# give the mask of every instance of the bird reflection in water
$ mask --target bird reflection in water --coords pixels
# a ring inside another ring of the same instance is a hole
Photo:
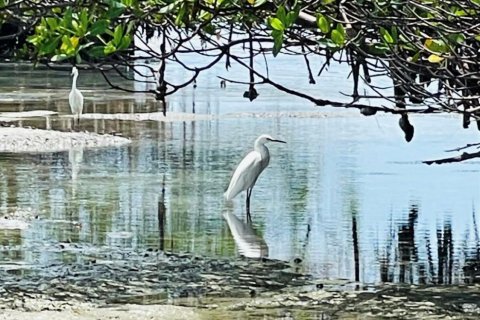
[[[248,258],[260,258],[268,256],[268,247],[264,239],[256,234],[256,232],[250,224],[245,223],[240,219],[232,213],[227,212],[223,214],[226,221],[231,232],[238,250],[239,254],[244,256]]]
[[[81,165],[83,161],[83,147],[81,146],[77,146],[70,149],[69,148],[68,155],[68,159],[70,166],[71,170],[72,192],[73,197],[76,197],[77,183],[78,175],[81,168]]]
[[[81,164],[83,161],[83,151],[84,151],[82,146],[77,146],[70,149],[69,148],[68,155],[68,160],[70,164],[71,168],[71,178],[73,181],[77,180],[78,174],[80,170]]]

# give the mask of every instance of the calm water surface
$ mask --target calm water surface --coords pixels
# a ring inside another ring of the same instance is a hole
[[[326,279],[349,279],[372,283],[386,281],[416,283],[462,283],[475,277],[472,271],[480,261],[480,238],[478,234],[479,176],[479,161],[429,167],[420,161],[444,156],[443,150],[478,141],[478,130],[462,130],[459,118],[444,116],[428,117],[412,116],[417,135],[410,144],[405,143],[396,117],[385,115],[363,118],[355,111],[323,109],[324,114],[288,116],[284,111],[318,111],[307,102],[280,94],[266,87],[259,88],[260,96],[253,104],[240,97],[246,88],[233,84],[220,91],[218,81],[207,75],[196,90],[189,87],[169,100],[169,110],[221,115],[215,120],[161,123],[152,121],[85,120],[82,128],[92,131],[120,133],[132,139],[132,144],[124,147],[97,149],[75,149],[67,152],[24,155],[0,154],[0,213],[26,212],[35,217],[28,228],[20,230],[0,230],[0,262],[4,268],[80,260],[91,249],[103,247],[139,249],[158,248],[170,251],[234,258],[240,254],[253,255],[262,254],[272,258],[292,261],[299,257],[306,271]],[[0,67],[0,111],[48,109],[68,114],[67,98],[69,83],[68,72],[25,71],[22,67],[4,66]],[[252,147],[253,141],[263,132],[287,141],[286,145],[271,144],[271,164],[258,180],[252,196],[253,229],[243,225],[245,207],[243,194],[230,203],[225,203],[222,196],[234,167]],[[102,90],[100,77],[83,72],[78,79],[86,97],[86,113],[147,112],[158,111],[158,105],[142,97]],[[339,84],[350,87],[343,79],[346,74],[332,72],[324,87],[317,93],[340,98]],[[53,120],[53,129],[67,130],[65,120]],[[58,247],[67,243],[73,245],[78,251],[59,252]],[[23,125],[45,126],[44,120],[22,121]],[[228,224],[223,216],[232,214],[237,218]],[[287,81],[299,81],[290,76]],[[255,112],[269,112],[255,116]]]

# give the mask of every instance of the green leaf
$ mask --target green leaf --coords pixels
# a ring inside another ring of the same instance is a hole
[[[27,41],[31,43],[35,46],[37,46],[43,41],[43,37],[39,35],[32,35],[27,38]]]
[[[77,46],[78,46],[79,42],[79,38],[74,36],[70,37],[66,36],[68,35],[63,35],[62,38],[62,43],[60,47],[61,52],[67,55],[67,56],[71,56],[75,54]]]
[[[55,30],[58,26],[58,23],[56,18],[54,18],[48,17],[50,18],[46,18],[46,21],[51,30]]]
[[[73,47],[69,37],[67,35],[63,35],[62,38],[62,44],[61,49],[65,51]]]
[[[338,23],[336,27],[336,30],[341,34],[344,39],[345,39],[345,30],[342,24],[340,23]]]
[[[136,1],[132,0],[122,0],[122,4],[123,4],[128,7],[132,7],[134,6]]]
[[[125,6],[121,1],[113,0],[106,0],[106,3],[107,1],[109,7],[114,8],[125,8]]]
[[[270,17],[268,20],[268,24],[275,30],[282,31],[285,29],[283,24],[278,18],[274,18]]]
[[[54,55],[51,59],[52,62],[58,62],[66,59],[69,57],[65,54],[57,54],[59,55]]]
[[[343,46],[345,41],[345,38],[340,31],[337,30],[339,29],[336,29],[332,31],[331,36],[332,41],[339,46]]]
[[[449,41],[455,44],[460,44],[464,43],[466,38],[465,37],[462,33],[453,33],[455,34],[450,34],[446,37],[450,40]]]
[[[283,35],[284,37],[283,31],[274,30],[273,32],[272,30],[272,35],[274,39],[273,53],[274,57],[279,53],[282,47],[283,43]]]
[[[65,13],[62,20],[62,26],[67,29],[70,29],[72,26],[72,9],[70,6],[65,12]]]
[[[74,33],[76,34],[76,33],[80,31],[79,28],[79,24],[75,19],[73,20],[72,21],[72,26],[75,31]]]
[[[477,41],[480,41],[480,35],[476,35],[475,38]]]
[[[391,31],[391,35],[394,41],[394,43],[397,43],[398,41],[398,30],[397,26],[393,25],[395,26],[392,26]]]
[[[318,14],[317,17],[317,25],[319,29],[320,29],[322,33],[327,34],[330,30],[330,23],[327,18],[323,15],[322,14]]]
[[[125,35],[122,39],[119,46],[117,47],[120,49],[126,49],[128,48],[130,44],[132,39],[131,38],[129,35]]]
[[[82,9],[81,13],[80,14],[80,20],[82,29],[86,31],[88,26],[88,14],[86,9]]]
[[[100,58],[101,57],[105,57],[104,48],[104,46],[94,46],[96,47],[92,47],[88,52],[92,57]]]
[[[114,46],[112,42],[109,42],[104,48],[104,54],[107,55],[108,55],[116,51],[117,50],[115,46]]]
[[[292,11],[288,12],[287,16],[286,17],[286,27],[289,27],[294,24],[298,17],[299,13],[299,9],[295,9]]]
[[[277,10],[276,13],[276,17],[281,21],[284,26],[287,25],[286,11],[284,6],[282,5],[280,5]]]
[[[123,35],[123,26],[119,25],[118,24],[115,28],[113,35],[113,43],[115,46],[119,46]]]
[[[183,24],[184,18],[187,12],[187,6],[185,3],[184,6],[183,4],[177,14],[175,21],[175,24],[178,26],[182,26]]]
[[[108,10],[107,15],[110,19],[114,19],[121,15],[124,11],[125,10],[125,6],[120,2],[112,0],[108,1],[109,5],[109,9]]]
[[[41,24],[35,27],[35,33],[37,33],[39,35],[44,35],[49,32],[48,31],[46,27],[46,24],[42,23]]]
[[[58,36],[56,37],[50,40],[50,41],[42,45],[39,50],[39,55],[47,55],[51,53],[58,47],[61,37],[62,36]]]
[[[109,21],[107,20],[98,20],[92,25],[90,33],[94,36],[96,36],[105,32],[109,25]]]
[[[426,48],[427,48],[431,51],[438,53],[445,53],[449,52],[449,48],[447,44],[442,40],[438,39],[427,39],[424,44]]]
[[[380,33],[382,36],[384,41],[389,44],[393,44],[394,43],[394,39],[393,38],[390,34],[385,28],[381,27],[380,28]]]
[[[110,8],[107,14],[110,19],[114,19],[118,17],[123,13],[124,9],[125,8]]]

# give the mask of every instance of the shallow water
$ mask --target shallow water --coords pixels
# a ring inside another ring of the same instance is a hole
[[[361,117],[356,111],[324,109],[322,114],[289,114],[285,111],[319,111],[304,101],[279,94],[266,86],[259,89],[261,96],[251,104],[241,97],[244,87],[232,85],[221,91],[216,80],[204,80],[196,89],[188,88],[168,100],[170,111],[204,113],[218,115],[214,120],[163,122],[151,121],[83,120],[80,128],[96,132],[121,134],[132,139],[130,146],[101,149],[77,149],[62,153],[24,155],[0,154],[0,215],[14,212],[28,217],[29,227],[19,230],[0,230],[0,264],[6,269],[80,261],[87,253],[82,247],[146,249],[157,248],[169,251],[233,258],[239,255],[233,237],[223,216],[229,212],[244,220],[244,195],[227,204],[222,196],[234,167],[251,147],[258,133],[267,133],[287,141],[286,145],[270,144],[271,163],[256,183],[252,198],[252,212],[255,237],[248,231],[250,242],[265,242],[270,258],[290,261],[300,259],[305,271],[324,279],[348,279],[371,283],[388,282],[426,283],[461,283],[474,280],[475,274],[470,271],[480,262],[478,229],[479,161],[437,166],[422,165],[421,160],[445,156],[444,150],[477,141],[478,132],[474,129],[462,130],[460,119],[450,116],[411,116],[417,133],[411,143],[404,142],[396,116]],[[59,112],[60,117],[51,117],[52,129],[71,130],[67,100],[69,72],[25,71],[23,67],[2,66],[0,80],[0,111],[51,110]],[[78,80],[86,98],[85,113],[140,113],[161,111],[161,107],[144,96],[132,96],[102,90],[100,77],[84,72]],[[333,96],[346,74],[331,73],[332,80],[322,90]],[[14,123],[27,126],[45,127],[45,119],[37,118]],[[64,243],[73,243],[80,249],[66,254],[57,248]],[[3,70],[11,70],[20,86],[11,85]],[[42,85],[53,89],[47,91],[39,89]]]

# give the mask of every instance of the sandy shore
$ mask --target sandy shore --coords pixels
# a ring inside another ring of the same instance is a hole
[[[157,320],[170,319],[174,320],[187,319],[195,320],[201,318],[194,308],[181,307],[169,305],[133,305],[129,304],[120,306],[106,307],[99,307],[84,303],[74,303],[70,308],[61,310],[40,310],[30,311],[8,310],[0,310],[0,320],[28,320],[32,319],[41,320],[95,320],[99,319],[106,320],[133,320],[142,319]],[[41,301],[36,303],[42,304]]]
[[[91,148],[99,147],[120,146],[130,143],[129,139],[123,137],[110,135],[105,135],[89,132],[63,132],[51,130],[33,129],[14,127],[2,127],[0,130],[0,152],[11,152],[15,153],[24,152],[55,152],[68,150],[76,147]]]

